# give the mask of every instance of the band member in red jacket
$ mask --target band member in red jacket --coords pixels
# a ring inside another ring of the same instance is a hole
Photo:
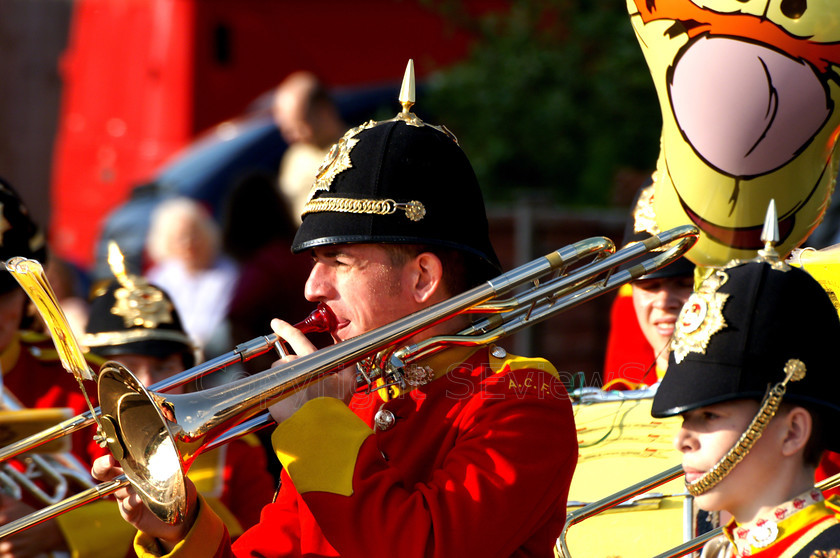
[[[657,384],[664,376],[667,366],[671,340],[678,314],[693,289],[695,264],[683,257],[667,266],[652,272],[635,281],[620,288],[611,310],[610,325],[605,361],[603,390],[624,390],[641,389]],[[625,227],[623,242],[627,246],[660,232],[655,220],[653,201],[654,184],[646,184],[639,190],[631,207]]]
[[[355,368],[342,371],[270,407],[278,424],[271,441],[283,466],[282,487],[275,501],[263,509],[259,524],[242,535],[232,547],[220,521],[189,484],[187,521],[174,526],[161,523],[144,506],[133,488],[117,492],[123,515],[142,531],[134,545],[145,556],[425,556],[553,556],[553,544],[564,523],[567,493],[578,455],[571,404],[554,367],[543,359],[517,357],[496,346],[453,347],[405,368],[406,389],[389,388],[355,394]],[[312,254],[313,266],[304,293],[309,301],[326,303],[337,316],[336,342],[346,340],[448,299],[498,274],[500,266],[490,242],[483,199],[470,163],[450,132],[420,120],[405,107],[395,120],[368,123],[349,130],[330,152],[317,175],[292,250]],[[271,326],[299,356],[311,353],[316,347],[286,321],[274,320]],[[409,341],[457,332],[468,323],[461,315],[424,330]],[[110,455],[95,462],[95,475],[106,480],[121,471]]]
[[[38,424],[43,428],[88,410],[88,404],[74,376],[64,369],[51,337],[29,328],[33,323],[29,299],[12,275],[4,269],[0,272],[0,366],[2,370],[2,397],[0,409],[16,411],[15,417],[22,417],[28,409],[53,409],[59,412],[51,424]],[[8,183],[0,178],[0,260],[6,261],[16,256],[36,260],[46,267],[48,256],[45,235],[33,220],[19,196]],[[48,521],[0,541],[0,555],[27,556],[67,549],[66,534],[59,521]],[[79,482],[92,482],[87,471],[94,458],[106,452],[93,441],[95,429],[91,427],[75,432],[70,438],[69,451],[60,455],[62,460],[53,469],[61,472],[67,464],[68,496],[76,489],[86,487]],[[24,517],[47,503],[31,491],[23,490],[20,498],[0,492],[0,525]],[[86,381],[90,388],[87,392],[92,404],[97,405],[95,384]],[[53,497],[57,496],[52,487],[40,484],[40,488]],[[12,461],[9,466],[24,469],[20,461]],[[89,361],[92,371],[96,373],[96,364]],[[4,432],[15,429],[6,424]]]

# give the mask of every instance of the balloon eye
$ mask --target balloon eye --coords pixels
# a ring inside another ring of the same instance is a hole
[[[800,19],[807,9],[807,0],[782,0],[780,8],[783,15],[791,19]]]

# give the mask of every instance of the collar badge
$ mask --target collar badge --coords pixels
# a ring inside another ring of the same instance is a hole
[[[728,276],[723,270],[715,270],[687,300],[680,313],[676,323],[672,348],[676,362],[680,363],[689,352],[704,354],[712,336],[727,326],[722,311],[729,294],[716,292],[728,280]]]
[[[777,524],[772,521],[765,521],[764,523],[758,524],[750,529],[746,537],[747,542],[753,547],[759,549],[769,546],[772,543],[777,539],[779,532]]]
[[[417,387],[430,383],[434,378],[434,372],[431,367],[414,364],[410,364],[404,367],[403,372],[405,380],[410,386]]]

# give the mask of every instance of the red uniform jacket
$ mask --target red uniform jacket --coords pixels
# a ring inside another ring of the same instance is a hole
[[[632,288],[629,284],[621,287],[611,307],[610,326],[607,342],[604,367],[603,388],[607,390],[631,390],[653,385],[658,381],[655,356],[639,325],[632,299]]]
[[[541,359],[524,359],[510,356],[494,357],[484,347],[462,362],[464,348],[442,352],[426,362],[440,378],[386,402],[378,393],[355,396],[349,408],[336,399],[321,398],[310,401],[276,429],[272,442],[284,468],[283,485],[276,502],[264,507],[259,524],[241,536],[232,549],[219,522],[203,504],[194,528],[171,555],[176,556],[340,556],[350,557],[405,556],[465,557],[553,556],[553,543],[563,527],[568,490],[578,455],[571,403],[552,365]],[[374,417],[381,407],[394,413],[397,422],[389,429],[374,428]],[[140,535],[135,546],[153,556],[157,549],[156,541]]]
[[[2,379],[4,389],[14,396],[22,406],[29,409],[62,407],[70,408],[74,416],[87,411],[88,407],[80,388],[74,376],[63,368],[53,342],[48,336],[31,332],[21,332],[0,355],[0,363],[3,373]],[[93,440],[95,425],[76,432],[72,435],[72,452],[88,467],[95,458],[105,454],[107,450],[99,447]],[[93,405],[98,406],[97,387],[94,382],[86,381],[85,387]],[[91,364],[95,374],[98,368],[95,364]]]

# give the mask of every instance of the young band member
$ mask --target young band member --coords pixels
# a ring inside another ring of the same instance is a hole
[[[141,277],[118,272],[115,279],[94,289],[90,304],[89,321],[79,343],[90,351],[86,354],[97,368],[107,361],[115,361],[129,368],[141,382],[148,386],[168,378],[196,364],[196,349],[183,328],[180,318],[167,294]],[[250,436],[200,456],[190,469],[190,475],[206,502],[223,520],[231,536],[235,538],[257,522],[260,507],[270,501],[274,481],[267,468],[265,452],[256,436]],[[7,552],[9,556],[29,556],[33,550],[63,550],[78,558],[122,558],[135,555],[132,544],[136,531],[121,519],[117,505],[111,500],[101,500],[78,508],[53,520],[21,532],[0,543],[0,554]],[[170,393],[182,392],[182,387],[173,389]]]
[[[603,390],[631,390],[652,386],[662,379],[667,368],[671,340],[678,314],[693,289],[694,273],[694,264],[684,257],[674,262],[622,287],[613,303],[605,361]],[[623,241],[625,245],[642,240],[659,232],[653,209],[653,183],[640,188],[633,203],[625,228]]]
[[[196,365],[196,346],[186,332],[172,300],[167,293],[142,277],[126,273],[118,266],[112,266],[116,278],[94,289],[90,306],[90,315],[85,334],[79,342],[103,361],[115,361],[129,369],[147,388]],[[258,522],[260,508],[270,501],[275,484],[268,469],[265,451],[255,435],[238,439],[219,449],[202,454],[190,468],[189,474],[204,499],[223,519],[233,538]],[[166,393],[182,393],[187,387],[181,386]]]
[[[578,455],[571,405],[554,368],[545,360],[512,356],[499,346],[451,347],[408,368],[406,390],[392,388],[353,394],[355,370],[351,368],[271,407],[272,415],[280,422],[271,441],[284,467],[281,489],[275,501],[263,509],[259,524],[241,536],[232,547],[221,522],[188,484],[190,511],[184,524],[167,526],[151,515],[132,488],[117,492],[123,516],[142,531],[135,545],[144,556],[339,556],[349,557],[404,556],[549,556],[564,521],[568,488]],[[448,299],[498,274],[500,267],[490,241],[482,196],[470,163],[452,135],[444,129],[424,123],[406,109],[392,121],[370,122],[350,130],[332,149],[316,177],[292,250],[312,254],[313,265],[304,293],[309,301],[326,303],[339,319],[334,341],[346,340]],[[290,324],[275,319],[271,327],[301,356],[316,348]],[[462,316],[426,329],[409,341],[457,332],[467,324]],[[111,456],[96,461],[94,475],[103,480],[121,472]]]
[[[686,303],[678,321],[669,368],[655,396],[652,407],[653,417],[682,416],[683,422],[674,444],[682,454],[687,488],[701,509],[728,513],[732,518],[724,528],[725,535],[706,544],[702,555],[709,558],[754,557],[825,557],[840,554],[839,510],[834,501],[826,501],[814,485],[815,470],[824,450],[840,450],[840,436],[834,426],[840,418],[840,383],[834,351],[840,332],[839,317],[824,289],[806,272],[779,262],[752,261],[714,270]]]

